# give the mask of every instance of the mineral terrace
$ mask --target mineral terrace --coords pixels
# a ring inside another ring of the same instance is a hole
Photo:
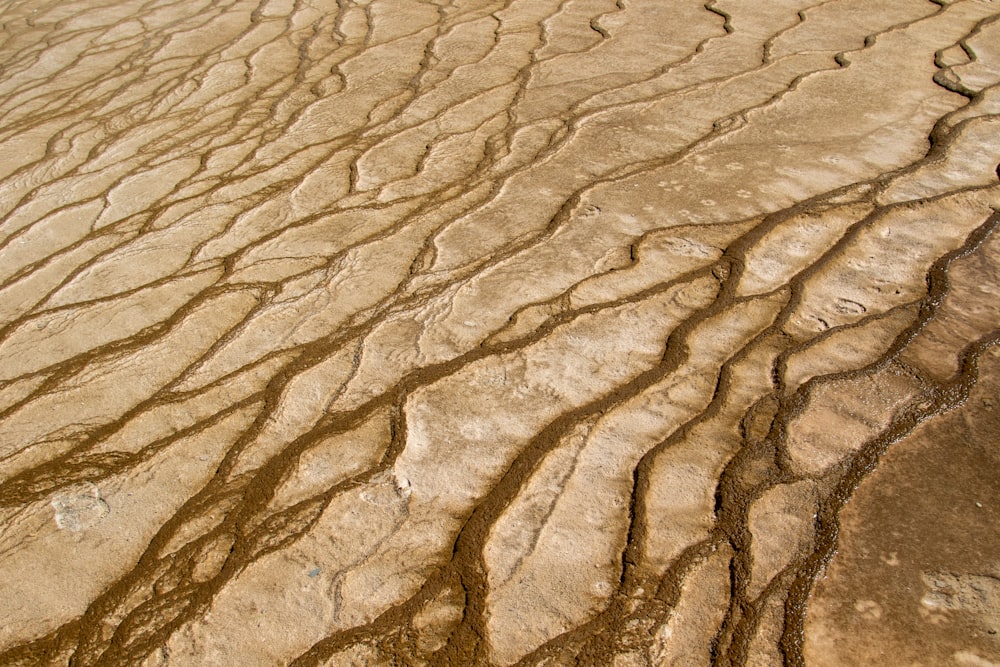
[[[1000,642],[1000,0],[0,0],[0,664],[145,667],[394,666],[999,666]]]

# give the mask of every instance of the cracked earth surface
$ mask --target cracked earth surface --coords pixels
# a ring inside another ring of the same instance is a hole
[[[1000,665],[1000,231],[1000,4],[994,0],[672,0],[0,0],[0,665],[818,665],[902,664],[986,667]]]

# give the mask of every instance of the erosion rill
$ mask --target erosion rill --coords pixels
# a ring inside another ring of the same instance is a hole
[[[0,0],[0,664],[97,666],[418,665],[770,666],[901,665],[996,667],[1000,660],[1000,8],[997,0],[783,0],[776,2],[657,0]]]

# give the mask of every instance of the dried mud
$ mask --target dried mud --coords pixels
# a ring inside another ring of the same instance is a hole
[[[709,665],[1000,664],[1000,561],[997,541],[1000,330],[1000,5],[994,0],[820,0],[665,2],[646,0],[198,0],[183,2],[0,0],[0,634],[0,665]]]

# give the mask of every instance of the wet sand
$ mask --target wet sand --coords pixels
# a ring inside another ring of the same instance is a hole
[[[660,666],[1000,665],[1000,460],[1000,5],[994,0],[783,0],[779,2],[611,0],[332,0],[143,2],[0,0],[0,665],[567,665]]]

